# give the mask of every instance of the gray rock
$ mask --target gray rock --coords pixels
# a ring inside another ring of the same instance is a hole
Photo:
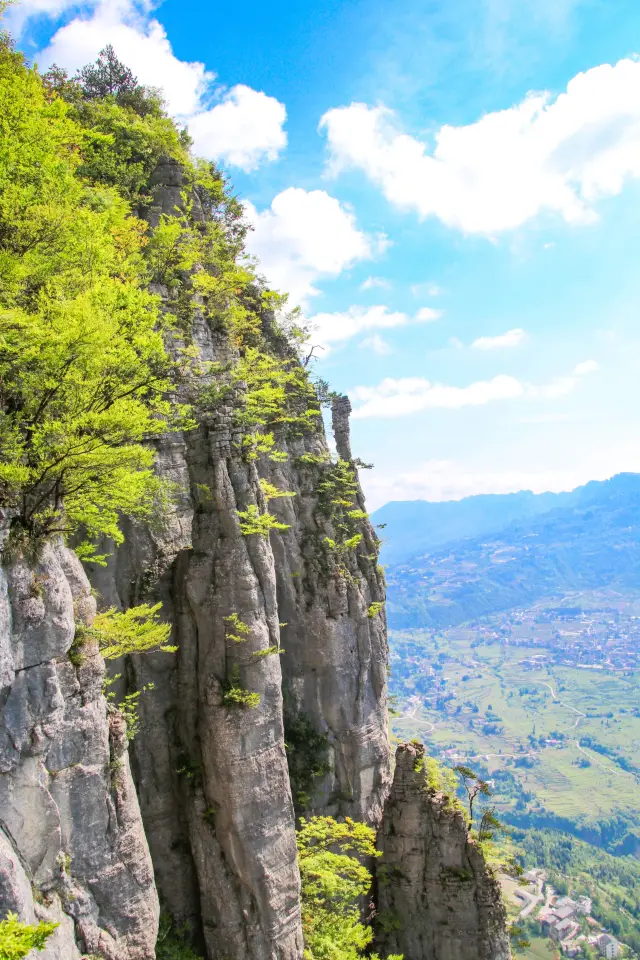
[[[0,594],[0,647],[11,670],[5,669],[0,724],[0,913],[14,912],[27,923],[46,918],[61,924],[42,955],[50,960],[72,960],[83,952],[100,954],[108,960],[154,960],[159,910],[150,858],[128,762],[124,722],[117,710],[110,713],[102,693],[103,662],[96,648],[88,645],[82,649],[83,662],[75,667],[68,655],[74,637],[76,616],[90,624],[95,608],[89,584],[76,557],[62,545],[48,544],[33,567],[18,559],[1,573],[6,587]]]
[[[511,956],[505,911],[498,882],[488,867],[476,842],[470,838],[465,814],[444,795],[428,788],[420,762],[424,756],[424,746],[410,743],[398,746],[393,786],[386,804],[378,841],[383,856],[378,865],[378,906],[385,933],[380,933],[379,946],[386,952],[404,954],[404,960],[510,960]]]

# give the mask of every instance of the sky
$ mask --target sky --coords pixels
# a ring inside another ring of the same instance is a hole
[[[563,490],[622,471],[640,471],[640,57],[640,4],[634,0],[245,0],[242,5],[201,0],[92,0],[27,0],[9,11],[10,27],[22,50],[43,69],[55,62],[73,71],[93,59],[108,41],[142,83],[162,87],[171,113],[188,127],[198,152],[226,170],[252,224],[249,245],[270,284],[288,294],[309,324],[317,374],[352,399],[352,448],[375,467],[361,476],[371,509],[398,499],[456,499],[476,493]]]

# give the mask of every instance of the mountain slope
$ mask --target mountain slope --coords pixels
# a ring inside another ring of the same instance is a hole
[[[506,525],[496,532],[456,541],[405,564],[392,564],[387,568],[389,622],[395,627],[454,625],[474,618],[531,603],[545,596],[598,587],[636,588],[640,580],[640,475],[621,474],[603,483],[594,482],[572,492],[563,506],[540,515]]]
[[[512,522],[536,516],[569,503],[572,493],[546,493],[535,495],[530,490],[504,495],[477,495],[457,501],[432,502],[426,501],[391,501],[372,514],[372,523],[385,525],[381,555],[384,563],[402,563],[422,553],[426,553],[454,540],[481,535],[501,528]]]

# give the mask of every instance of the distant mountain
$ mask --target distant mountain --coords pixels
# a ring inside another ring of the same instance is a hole
[[[391,627],[430,626],[443,627],[532,603],[541,598],[566,592],[608,586],[623,589],[640,588],[640,474],[620,474],[608,481],[590,483],[560,497],[560,506],[497,526],[501,514],[495,501],[503,500],[508,507],[501,516],[510,518],[512,497],[468,498],[474,501],[491,500],[491,510],[482,519],[474,504],[469,513],[473,524],[494,522],[494,530],[456,540],[402,563],[387,564],[388,597],[387,610]],[[530,498],[540,503],[532,494],[514,495],[524,498],[525,509],[531,509]],[[461,528],[460,514],[448,529]],[[380,510],[372,519],[379,523]],[[444,536],[445,526],[442,522],[440,536]]]
[[[380,534],[383,540],[381,559],[382,563],[399,563],[458,539],[477,536],[502,528],[512,522],[541,514],[568,503],[572,493],[546,493],[535,495],[530,490],[504,495],[478,495],[455,501],[432,502],[428,501],[391,501],[376,511],[371,516],[373,524],[385,524],[385,530]]]

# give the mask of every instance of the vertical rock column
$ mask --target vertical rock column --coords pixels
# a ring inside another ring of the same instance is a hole
[[[177,639],[180,648],[178,734],[195,772],[188,809],[191,843],[200,893],[202,923],[208,956],[214,960],[299,960],[302,954],[298,874],[293,812],[284,747],[278,617],[274,563],[268,539],[260,534],[243,535],[238,514],[253,504],[265,508],[255,466],[233,453],[231,411],[195,442],[190,464],[194,486],[201,498],[194,517],[193,550],[179,562],[176,574]]]
[[[383,802],[390,785],[390,760],[387,725],[387,647],[384,576],[377,563],[378,545],[370,521],[364,516],[353,523],[363,538],[357,548],[341,551],[339,567],[329,569],[324,562],[326,538],[337,537],[322,507],[320,489],[327,478],[329,453],[323,430],[321,426],[315,435],[288,442],[288,462],[267,466],[276,487],[295,492],[296,497],[274,500],[269,507],[290,529],[270,536],[275,557],[280,621],[287,623],[283,630],[284,653],[282,660],[286,715],[290,723],[301,717],[314,731],[328,738],[330,769],[326,776],[317,778],[306,805],[308,812],[350,816],[376,825],[381,819]],[[334,400],[332,417],[338,457],[356,469],[351,457],[349,430],[350,401],[345,396]],[[358,484],[352,509],[364,510],[364,499]]]
[[[424,746],[412,743],[402,745],[397,749],[394,782],[386,804],[378,842],[383,855],[378,864],[379,916],[380,946],[386,952],[404,954],[404,960],[509,960],[511,954],[499,884],[487,866],[475,841],[470,838],[465,814],[444,795],[428,788],[422,765]]]

